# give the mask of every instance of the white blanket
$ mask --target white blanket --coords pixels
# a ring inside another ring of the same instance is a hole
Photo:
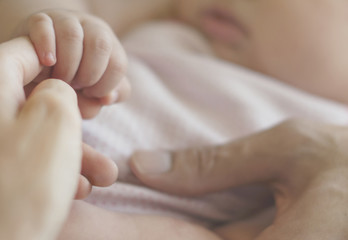
[[[141,185],[130,172],[127,162],[130,155],[137,149],[176,149],[211,144],[223,143],[272,126],[288,118],[304,118],[340,124],[348,124],[348,116],[346,106],[311,95],[269,78],[215,58],[208,45],[200,35],[191,29],[174,22],[163,22],[144,25],[122,40],[130,57],[129,78],[133,87],[132,97],[127,103],[105,108],[96,119],[84,122],[84,140],[101,152],[110,157],[118,164],[120,171],[119,182],[108,188],[102,189],[95,189],[87,201],[114,211],[149,214],[158,214],[183,218],[210,225],[219,222],[236,219],[269,203],[269,196],[261,189],[254,187],[233,190],[195,198],[182,198],[151,190]]]

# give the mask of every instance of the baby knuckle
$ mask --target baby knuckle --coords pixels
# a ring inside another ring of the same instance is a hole
[[[110,59],[109,66],[110,71],[114,72],[114,74],[118,76],[122,75],[122,76],[126,75],[127,71],[127,67],[128,63],[126,59],[122,58],[117,58],[119,59]]]
[[[81,29],[75,28],[68,28],[64,30],[63,34],[63,38],[69,41],[76,42],[81,42],[83,39],[83,33],[79,30]]]
[[[50,17],[45,13],[39,12],[41,13],[38,13],[34,14],[29,17],[29,21],[28,19],[30,25],[34,25],[41,24],[47,22],[52,23],[52,21]]]
[[[91,48],[95,50],[97,53],[98,54],[107,54],[111,52],[113,47],[113,43],[112,42],[106,34],[101,34],[93,39],[91,43]]]
[[[67,27],[63,27],[62,30],[62,38],[63,38],[68,41],[77,42],[82,42],[84,36],[82,27],[78,24],[66,24]],[[67,20],[67,22],[72,22],[71,20]]]

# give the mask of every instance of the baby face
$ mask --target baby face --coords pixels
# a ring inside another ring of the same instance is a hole
[[[302,89],[319,95],[343,102],[348,104],[348,0],[178,0],[178,14],[181,19],[193,25],[207,37],[217,55],[241,65],[264,73]]]

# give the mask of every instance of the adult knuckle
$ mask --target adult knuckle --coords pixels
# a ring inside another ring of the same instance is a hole
[[[53,94],[49,91],[42,91],[44,92],[40,93],[41,100],[43,103],[41,104],[44,104],[48,114],[59,114],[59,115],[64,113],[66,109],[60,98],[60,97],[55,94]]]
[[[290,155],[294,166],[305,169],[309,168],[311,169],[326,168],[330,165],[335,164],[335,160],[341,153],[342,147],[339,134],[338,136],[335,128],[333,126],[319,122],[304,120],[293,120],[286,122],[285,126],[288,132],[287,137],[281,140],[286,143],[292,151]]]
[[[302,142],[306,139],[309,132],[313,127],[313,123],[308,122],[307,120],[299,119],[289,119],[278,125],[276,129],[278,134],[277,134],[279,142],[284,143],[292,143],[296,145],[300,144]],[[286,140],[288,141],[283,141]]]
[[[71,107],[66,100],[66,98],[62,98],[62,95],[67,96],[66,89],[60,88],[59,87],[53,90],[44,90],[38,93],[33,97],[31,101],[34,107],[42,109],[45,116],[49,119],[54,119],[54,121],[60,122],[71,121],[77,118],[78,114],[72,110],[75,109]]]
[[[52,96],[51,94],[51,96],[47,98],[47,102],[46,105],[48,109],[47,114],[50,117],[56,122],[58,123],[62,123],[66,124],[67,123],[70,125],[77,125],[78,123],[77,119],[78,121],[77,115],[72,109],[70,106],[68,106],[62,102],[59,96]]]
[[[202,177],[202,178],[206,177],[211,174],[216,164],[215,152],[212,148],[200,147],[202,148],[197,148],[193,151],[194,157],[196,163],[198,176]]]
[[[216,156],[216,152],[215,148],[199,147],[201,148],[196,148],[188,150],[182,153],[181,152],[182,156],[176,156],[180,158],[185,159],[185,163],[186,167],[185,168],[187,172],[186,176],[188,178],[186,182],[187,183],[184,187],[184,192],[191,194],[198,194],[203,191],[203,187],[199,183],[205,179],[210,177],[213,173],[216,166],[218,160]]]
[[[332,131],[327,131],[326,126],[328,126],[324,124],[319,122],[305,120],[303,119],[293,119],[295,120],[290,120],[286,122],[284,126],[287,130],[289,132],[289,137],[291,137],[308,146],[311,144],[317,144],[319,139],[325,140],[323,139],[329,140]]]
[[[305,120],[301,119],[289,119],[280,124],[280,128],[281,127],[284,129],[289,129],[290,131],[294,131],[298,132],[302,131],[303,128],[307,126],[308,123]]]

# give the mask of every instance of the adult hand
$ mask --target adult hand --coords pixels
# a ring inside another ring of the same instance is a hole
[[[76,95],[72,88],[60,80],[46,80],[39,84],[26,100],[22,87],[36,77],[42,69],[33,47],[27,38],[18,38],[0,45],[0,101],[2,105],[0,109],[0,128],[2,133],[0,137],[0,196],[0,239],[52,239],[58,232],[67,214],[72,199],[76,191],[81,161],[81,132],[80,125],[81,119],[77,106]],[[88,154],[83,159],[82,172],[88,183],[104,185],[115,180],[116,166],[102,157]],[[99,177],[104,169],[107,173],[105,177]],[[92,152],[91,148],[86,150]],[[94,169],[95,164],[99,166]]]
[[[346,239],[348,232],[346,224],[348,220],[347,208],[348,198],[348,149],[346,145],[348,141],[348,128],[312,122],[298,121],[293,120],[281,124],[273,128],[230,143],[225,145],[174,152],[138,152],[134,154],[131,163],[132,169],[138,178],[151,187],[171,193],[183,195],[198,195],[250,184],[260,183],[272,189],[276,205],[276,212],[269,211],[253,216],[239,223],[235,223],[217,228],[217,232],[225,239],[261,240],[314,239]]]
[[[101,154],[89,145],[82,143],[82,160],[81,173],[79,177],[79,184],[75,195],[75,199],[83,199],[87,197],[90,193],[92,189],[92,186],[106,187],[116,182],[118,174],[118,169],[115,163],[110,159]]]
[[[9,116],[7,111],[1,110],[0,115],[0,126],[1,130],[0,141],[0,193],[0,213],[0,239],[52,239],[57,233],[66,217],[77,187],[81,156],[81,145],[80,118],[77,106],[76,95],[68,85],[59,80],[47,80],[38,85],[20,110],[16,114]],[[8,99],[5,103],[12,100]]]
[[[11,121],[25,101],[25,95],[23,90],[23,86],[26,86],[32,82],[37,76],[41,74],[43,70],[33,46],[27,38],[24,37],[15,39],[0,45],[0,84],[1,90],[0,99],[3,104],[1,107],[3,112],[3,118],[8,118],[7,121]],[[116,181],[117,175],[117,168],[113,161],[105,157],[86,144],[82,144],[83,156],[82,166],[79,186],[75,197],[79,199],[86,197],[90,192],[92,185],[104,187],[112,184]]]

